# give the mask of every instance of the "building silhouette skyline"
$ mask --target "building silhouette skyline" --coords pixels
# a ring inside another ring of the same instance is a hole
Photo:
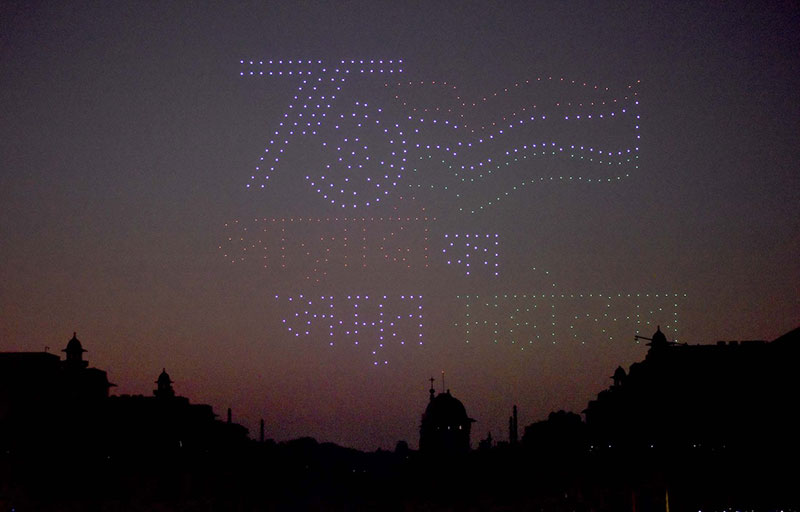
[[[164,368],[158,377],[152,395],[110,395],[109,390],[116,385],[108,381],[107,372],[90,366],[84,355],[87,351],[77,337],[76,332],[64,347],[65,359],[48,352],[16,352],[0,353],[0,446],[10,452],[26,453],[42,449],[69,450],[82,447],[89,452],[132,455],[183,449],[204,449],[231,442],[243,442],[247,437],[247,429],[228,420],[224,423],[218,420],[210,405],[191,403],[188,398],[177,395],[172,385],[174,383]],[[71,443],[63,443],[64,438],[70,439]]]
[[[419,451],[412,450],[401,439],[393,452],[364,452],[306,438],[277,443],[264,438],[263,423],[257,440],[250,439],[246,428],[233,423],[231,408],[222,421],[207,404],[194,404],[176,392],[173,379],[164,367],[158,375],[151,395],[109,395],[110,384],[105,371],[90,367],[76,334],[67,342],[65,360],[51,353],[0,352],[0,475],[13,483],[0,486],[0,506],[6,488],[18,493],[15,503],[41,504],[37,497],[43,491],[56,511],[65,503],[93,503],[108,485],[128,492],[138,482],[176,497],[175,510],[184,499],[228,500],[232,492],[248,503],[271,507],[278,503],[301,508],[319,500],[344,506],[386,504],[387,496],[411,505],[512,502],[511,510],[557,505],[572,510],[663,510],[667,494],[675,510],[734,504],[759,507],[800,503],[794,474],[775,462],[797,462],[799,424],[784,406],[798,391],[795,371],[800,340],[800,327],[772,341],[727,341],[709,345],[674,344],[660,328],[649,339],[647,356],[626,370],[619,365],[610,377],[612,384],[586,405],[585,417],[564,410],[551,412],[547,419],[527,425],[519,439],[517,406],[513,405],[508,424],[508,440],[493,442],[491,433],[472,451],[470,435],[473,422],[463,403],[444,387],[437,393],[432,378],[428,401],[419,426]],[[269,494],[260,491],[265,481],[274,483]],[[54,473],[41,473],[44,466],[58,468]],[[57,490],[57,496],[45,493],[47,486]]]
[[[612,376],[613,384],[589,403],[584,411],[587,426],[597,445],[621,445],[631,449],[665,449],[689,446],[699,449],[719,449],[723,447],[754,448],[759,445],[793,442],[800,425],[784,408],[792,403],[797,392],[796,367],[800,350],[800,329],[796,329],[770,342],[761,340],[721,341],[714,344],[694,345],[669,341],[659,327],[649,340],[649,349],[643,361],[633,363],[627,372],[619,366]]]

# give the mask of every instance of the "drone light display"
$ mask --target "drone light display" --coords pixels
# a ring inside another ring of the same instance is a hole
[[[432,242],[430,225],[436,221],[436,217],[394,217],[258,218],[247,221],[234,221],[227,223],[225,240],[218,247],[229,262],[264,268],[265,272],[272,270],[303,272],[305,281],[321,282],[332,271],[344,272],[348,271],[357,272],[368,270],[392,271],[401,268],[423,271],[442,266],[463,267],[465,276],[480,274],[499,276],[499,235],[484,233],[445,233]],[[441,248],[438,256],[431,257],[431,244]]]
[[[316,341],[323,340],[332,348],[339,344],[345,344],[370,351],[374,366],[389,364],[389,359],[382,357],[387,345],[400,346],[423,346],[423,316],[422,295],[386,295],[376,296],[367,294],[329,295],[310,295],[299,294],[282,297],[276,294],[275,299],[287,305],[289,314],[281,320],[289,334],[296,338],[308,338]]]
[[[678,330],[678,303],[685,295],[674,293],[588,293],[584,294],[524,293],[506,293],[493,295],[465,295],[456,297],[464,303],[463,316],[454,325],[462,330],[464,342],[468,343],[480,340],[518,345],[522,351],[529,346],[544,343],[572,342],[581,344],[614,341],[616,332],[650,332],[658,324],[677,336]]]
[[[402,60],[374,60],[344,60],[329,64],[320,61],[241,61],[240,77],[294,77],[300,83],[246,186],[263,189],[278,170],[291,147],[299,142],[319,146],[328,157],[324,164],[305,170],[302,177],[311,191],[332,208],[343,211],[385,204],[401,188],[437,190],[463,212],[477,213],[527,186],[544,182],[606,183],[625,179],[638,165],[640,116],[637,85],[631,85],[617,96],[606,88],[562,78],[542,77],[522,82],[469,103],[455,93],[455,86],[429,87],[437,82],[386,82],[374,92],[390,103],[378,105],[347,93],[347,82],[402,73]],[[575,170],[586,170],[570,174],[542,174],[538,167],[525,164],[541,158],[567,159],[576,162]],[[417,89],[436,94],[441,105],[425,108],[414,105],[409,92]],[[493,179],[520,165],[529,170],[518,182]],[[481,107],[490,109],[487,121],[473,125],[469,121]],[[450,176],[447,184],[437,185],[429,177],[444,173]],[[545,92],[552,100],[538,103],[533,100]],[[486,191],[486,182],[499,184]],[[507,101],[519,101],[508,107]]]
[[[460,313],[451,325],[466,344],[485,343],[518,347],[521,351],[546,344],[612,342],[618,333],[650,328],[656,322],[677,334],[680,293],[554,293],[554,288],[499,293],[510,282],[518,283],[521,271],[501,272],[500,256],[507,257],[502,231],[465,223],[532,187],[545,184],[605,184],[627,179],[639,166],[640,123],[638,82],[617,91],[584,82],[549,76],[520,81],[471,101],[461,96],[456,86],[448,82],[398,80],[404,71],[402,59],[280,60],[240,60],[239,76],[248,79],[293,79],[297,85],[287,106],[267,140],[245,187],[270,194],[279,175],[297,180],[327,213],[310,216],[265,216],[228,222],[219,249],[229,262],[265,272],[276,278],[288,275],[299,294],[272,290],[286,336],[290,339],[369,351],[372,366],[388,366],[392,349],[423,346],[422,296],[430,297],[428,273],[432,278],[454,272],[447,291],[433,290],[435,304]],[[370,292],[341,293],[342,278],[369,275]],[[423,197],[422,215],[397,214],[400,202]],[[375,289],[396,290],[397,281],[417,293],[376,293]],[[435,205],[449,228],[439,227],[436,217],[425,212]]]

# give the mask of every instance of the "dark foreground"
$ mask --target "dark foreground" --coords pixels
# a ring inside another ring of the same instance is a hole
[[[19,454],[7,451],[0,461],[0,510],[29,511],[146,511],[375,510],[438,510],[640,511],[800,510],[800,490],[795,450],[741,453],[697,447],[637,453],[625,450],[595,449],[580,453],[554,453],[507,446],[475,451],[461,457],[435,461],[410,451],[364,453],[306,439],[282,443],[251,443],[212,451],[189,453],[178,448],[170,451],[106,454],[49,449],[45,452]]]

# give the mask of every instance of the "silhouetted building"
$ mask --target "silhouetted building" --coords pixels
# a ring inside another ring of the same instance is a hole
[[[170,378],[165,369],[162,369],[162,372],[155,383],[157,384],[157,389],[153,391],[154,396],[157,398],[167,399],[175,397],[175,393],[172,387],[173,382]]]
[[[74,333],[64,350],[67,360],[62,361],[57,355],[46,352],[22,352],[0,353],[0,446],[8,448],[31,446],[44,441],[53,436],[52,427],[59,424],[64,435],[77,436],[76,426],[91,420],[96,410],[108,398],[109,388],[114,385],[109,382],[105,371],[88,367],[88,362],[83,359],[84,349]]]
[[[470,448],[470,434],[471,424],[476,420],[469,418],[462,403],[451,395],[449,389],[437,395],[431,386],[429,403],[422,416],[420,430],[420,452],[429,455],[454,455],[468,452]]]
[[[525,427],[522,442],[526,448],[534,452],[535,456],[551,459],[557,458],[566,463],[583,452],[586,446],[586,426],[578,414],[561,410],[550,413],[547,420],[536,422]]]
[[[187,398],[176,395],[173,386],[173,381],[163,368],[156,381],[157,386],[151,397],[139,395],[111,396],[108,402],[108,419],[111,429],[118,437],[126,439],[126,443],[117,447],[131,453],[145,451],[158,451],[162,453],[204,450],[245,441],[247,437],[247,429],[240,425],[218,420],[210,405],[202,404],[192,404]]]
[[[628,373],[619,367],[613,376],[614,384],[591,401],[585,411],[586,422],[595,441],[599,445],[651,449],[682,447],[701,449],[776,447],[787,442],[794,443],[800,424],[789,411],[797,399],[800,385],[796,375],[797,363],[800,352],[800,328],[772,341],[720,341],[713,345],[689,345],[672,342],[658,329],[651,338],[645,361],[632,364]]]
[[[613,387],[616,388],[622,386],[624,382],[627,375],[624,369],[620,365],[615,371],[612,377],[613,381]]]
[[[109,382],[105,371],[88,367],[88,361],[83,361],[83,354],[88,351],[82,347],[74,332],[65,349],[66,357],[62,364],[63,368],[63,379],[61,392],[65,393],[70,400],[87,401],[101,401],[109,397],[109,388],[115,386]]]
[[[247,430],[240,425],[218,421],[210,405],[191,404],[187,398],[176,396],[169,375],[163,369],[156,382],[157,386],[152,397],[138,396],[109,396],[110,384],[105,371],[89,367],[83,356],[86,351],[74,333],[64,350],[66,357],[63,361],[56,355],[48,353],[0,353],[0,448],[10,453],[22,453],[56,448],[72,456],[87,456],[92,453],[112,454],[124,452],[136,457],[148,452],[184,449],[205,449],[247,440]]]

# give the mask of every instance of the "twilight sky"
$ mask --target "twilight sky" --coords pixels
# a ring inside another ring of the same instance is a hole
[[[177,392],[220,413],[232,406],[235,420],[256,431],[263,416],[267,436],[280,440],[306,435],[362,449],[391,448],[401,438],[416,446],[430,378],[442,376],[476,421],[471,439],[504,438],[511,407],[517,403],[524,426],[560,408],[580,412],[616,369],[642,359],[647,347],[632,338],[661,326],[669,338],[696,344],[726,339],[772,339],[800,324],[800,142],[800,11],[795,3],[605,2],[330,2],[240,2],[230,5],[148,2],[70,3],[5,2],[0,5],[0,350],[61,350],[76,330],[92,365],[107,370],[117,393],[151,393],[162,366],[172,375]]]

